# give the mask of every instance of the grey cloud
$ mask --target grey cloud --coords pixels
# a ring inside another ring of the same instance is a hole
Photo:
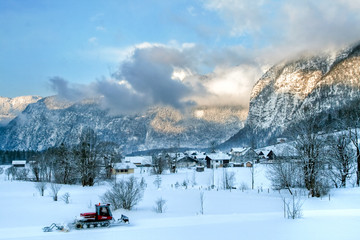
[[[60,96],[72,101],[77,101],[91,97],[101,97],[102,101],[103,107],[109,109],[114,113],[131,113],[143,111],[147,109],[151,106],[158,105],[171,106],[181,110],[195,103],[191,100],[191,96],[195,91],[190,81],[173,80],[172,76],[174,68],[184,68],[194,70],[195,68],[193,53],[191,49],[179,49],[162,46],[152,46],[154,47],[140,48],[136,49],[132,57],[121,64],[117,72],[112,75],[112,79],[101,79],[88,85],[74,86],[69,86],[67,81],[59,77],[55,77],[50,80],[51,88]]]
[[[187,85],[180,81],[171,79],[174,67],[187,68],[192,68],[192,61],[187,54],[179,50],[173,48],[159,47],[153,47],[151,48],[137,49],[131,59],[123,63],[120,67],[118,72],[113,76],[120,80],[125,79],[139,95],[143,96],[142,100],[144,105],[150,106],[159,104],[172,106],[176,108],[183,108],[186,104],[182,100],[193,92]]]
[[[83,87],[75,86],[73,87],[69,86],[69,85],[68,81],[62,78],[57,76],[58,77],[53,77],[49,79],[50,87],[53,91],[54,91],[62,98],[66,99],[70,101],[77,101],[81,100],[86,97],[88,91],[87,91],[85,86]]]
[[[323,0],[305,0],[301,1],[295,0],[268,0],[258,1],[236,0],[213,0],[204,3],[207,9],[218,12],[230,29],[228,33],[229,36],[249,39],[254,46],[254,51],[251,55],[257,58],[266,59],[271,65],[282,59],[290,57],[305,51],[319,51],[326,50],[330,48],[337,49],[359,40],[360,36],[360,16],[358,13],[360,9],[360,0],[335,0],[331,1]]]

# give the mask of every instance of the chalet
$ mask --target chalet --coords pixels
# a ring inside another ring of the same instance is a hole
[[[15,167],[25,167],[26,165],[26,160],[13,160],[12,162],[12,166]]]
[[[126,158],[125,156],[124,162],[129,163],[131,163],[138,167],[148,167],[152,166],[152,156],[127,156]]]
[[[226,167],[229,165],[231,157],[227,154],[220,152],[218,153],[213,153],[207,154],[205,158],[206,162],[206,164],[207,168],[218,167]]]
[[[276,159],[276,156],[274,152],[272,151],[274,150],[263,150],[259,151],[258,155],[260,159],[260,161],[263,160],[271,161]]]
[[[231,149],[231,162],[234,164],[238,163],[239,164],[244,163],[249,161],[254,162],[258,162],[259,158],[259,156],[252,148],[248,147],[249,148],[235,148]]]
[[[126,162],[122,163],[115,163],[112,169],[112,174],[116,175],[121,174],[129,174],[134,173],[134,169],[136,168],[136,165],[130,162]]]
[[[194,167],[194,166],[198,165],[199,161],[189,156],[185,156],[185,157],[178,159],[176,165],[178,166],[176,167],[183,168]]]

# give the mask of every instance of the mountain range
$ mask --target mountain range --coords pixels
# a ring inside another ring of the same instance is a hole
[[[221,146],[225,147],[249,145],[255,140],[257,146],[269,144],[277,137],[283,136],[289,133],[291,127],[302,122],[311,116],[326,118],[330,125],[344,118],[343,110],[358,106],[360,95],[360,45],[357,44],[339,51],[313,54],[304,54],[296,59],[280,62],[269,69],[255,84],[252,91],[248,110],[238,106],[197,106],[185,112],[180,111],[170,107],[155,106],[143,113],[129,115],[115,115],[102,107],[98,99],[90,99],[75,103],[62,100],[55,96],[42,98],[35,96],[20,97],[12,99],[0,98],[0,121],[3,125],[0,129],[0,149],[13,150],[41,150],[64,143],[71,144],[77,143],[82,128],[89,127],[94,129],[102,141],[110,141],[119,143],[125,153],[156,148],[172,148],[176,147],[203,148],[209,147],[213,142],[220,143],[225,142]]]

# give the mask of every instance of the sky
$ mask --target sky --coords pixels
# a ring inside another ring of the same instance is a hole
[[[171,1],[155,0],[79,0],[75,1],[69,0],[54,1],[46,0],[0,0],[0,96],[11,97],[30,95],[50,96],[56,94],[71,100],[78,100],[89,97],[101,96],[105,106],[115,108],[119,112],[125,112],[143,110],[155,104],[169,105],[178,108],[183,108],[187,106],[216,104],[248,106],[252,86],[270,66],[285,59],[291,58],[304,51],[311,52],[340,48],[360,40],[360,0],[252,0],[175,0]]]

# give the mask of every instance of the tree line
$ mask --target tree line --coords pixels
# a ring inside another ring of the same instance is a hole
[[[360,186],[360,162],[359,127],[353,125],[350,127],[343,127],[346,123],[339,121],[339,125],[341,124],[342,131],[327,133],[323,131],[323,123],[314,118],[310,118],[293,128],[294,141],[298,154],[298,158],[290,160],[278,160],[269,167],[269,177],[275,189],[286,189],[293,195],[295,188],[306,188],[309,192],[309,196],[318,197],[328,194],[331,188],[335,188],[346,187],[350,179],[354,180],[353,185]]]
[[[31,170],[34,182],[53,182],[61,184],[71,184],[80,183],[84,186],[93,186],[98,179],[110,179],[112,175],[111,172],[112,167],[115,162],[120,162],[121,158],[121,154],[119,146],[112,142],[103,142],[98,140],[98,137],[93,129],[89,128],[84,128],[79,137],[79,143],[75,145],[71,146],[64,143],[60,144],[60,146],[51,148],[41,152],[35,152],[27,158],[30,165],[30,169],[22,169],[19,173],[16,167],[7,168],[7,173],[8,177],[12,176],[18,179],[25,180]]]

